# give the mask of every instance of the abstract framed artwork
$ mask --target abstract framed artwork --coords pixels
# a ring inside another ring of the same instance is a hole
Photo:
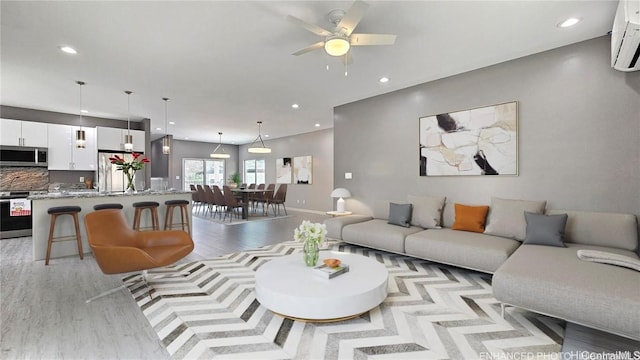
[[[293,157],[293,170],[294,184],[312,184],[312,156],[302,156],[298,157]]]
[[[512,102],[450,113],[445,113],[419,118],[419,170],[420,176],[454,176],[477,175],[518,175],[518,102]]]
[[[276,159],[276,183],[281,184],[292,184],[292,160],[289,156],[284,158],[280,158]]]

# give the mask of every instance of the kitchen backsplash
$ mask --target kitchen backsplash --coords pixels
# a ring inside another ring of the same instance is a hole
[[[47,168],[39,167],[0,167],[0,191],[18,191],[22,190],[27,191],[45,191],[48,189],[49,181],[49,172]]]

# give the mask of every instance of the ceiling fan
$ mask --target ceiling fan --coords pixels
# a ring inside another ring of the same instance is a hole
[[[292,55],[298,56],[319,49],[324,48],[327,54],[337,57],[343,57],[344,64],[349,64],[354,62],[349,50],[353,46],[393,45],[397,35],[387,34],[358,34],[353,32],[363,17],[369,5],[360,0],[356,0],[347,12],[339,9],[333,10],[328,14],[329,21],[335,25],[334,30],[328,30],[324,28],[310,23],[290,15],[286,18],[290,21],[317,35],[324,37],[324,40],[294,52]]]

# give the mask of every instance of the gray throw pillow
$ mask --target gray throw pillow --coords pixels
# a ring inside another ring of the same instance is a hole
[[[388,224],[398,225],[405,227],[410,227],[411,216],[412,210],[412,204],[403,204],[389,203],[389,213]]]
[[[567,214],[551,215],[533,214],[535,213],[525,212],[524,214],[526,222],[526,236],[522,244],[535,245],[541,245],[561,247],[566,247],[564,243],[564,238],[565,228],[568,216]]]
[[[441,226],[442,213],[446,199],[444,196],[440,197],[432,196],[418,196],[408,195],[407,200],[413,205],[411,220],[411,225],[415,226],[419,226],[426,229],[431,228],[440,228]]]
[[[504,199],[493,197],[489,214],[487,219],[484,233],[486,234],[509,238],[523,241],[525,237],[526,223],[524,217],[524,212],[528,212],[540,214],[544,212],[546,201],[538,201],[520,200]]]

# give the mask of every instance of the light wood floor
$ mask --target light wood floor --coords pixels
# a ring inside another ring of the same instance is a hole
[[[49,266],[45,266],[43,261],[31,261],[32,242],[30,237],[0,240],[0,359],[167,359],[169,355],[128,291],[122,290],[86,305],[85,300],[104,291],[121,285],[121,275],[104,275],[90,255],[81,260],[76,256],[52,260]],[[276,243],[292,239],[293,230],[303,219],[319,223],[328,217],[322,215],[290,211],[290,217],[231,226],[214,223],[193,217],[194,251],[183,262],[199,260]],[[577,335],[566,334],[564,351],[588,350],[595,352],[609,352],[611,348],[603,345],[603,335],[592,329],[571,325],[571,333],[581,332]],[[616,337],[614,349],[627,349],[630,340]],[[632,342],[631,348],[635,349],[638,343]]]
[[[104,275],[90,254],[81,261],[77,256],[51,260],[49,266],[45,266],[43,261],[31,261],[32,242],[30,237],[0,240],[0,359],[32,358],[37,359],[165,359],[170,357],[128,291],[122,290],[86,305],[85,300],[104,291],[121,285],[121,275]],[[200,260],[293,239],[293,231],[303,219],[321,223],[327,216],[312,213],[289,211],[290,217],[231,226],[213,223],[194,217],[193,226],[194,251],[184,261]]]

